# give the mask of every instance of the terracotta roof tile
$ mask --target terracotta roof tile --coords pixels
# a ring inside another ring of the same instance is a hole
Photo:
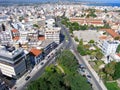
[[[18,32],[18,30],[14,29],[10,31],[14,32]]]
[[[44,35],[43,37],[42,35],[40,38],[39,36],[39,40],[44,41],[45,39]]]
[[[34,55],[37,56],[41,54],[42,52],[42,50],[39,50],[35,48],[33,48],[29,51]]]
[[[120,53],[116,54],[120,57]]]
[[[114,30],[110,29],[106,30],[106,32],[112,36],[114,38],[118,36],[119,36]]]
[[[17,36],[12,39],[14,40],[19,40],[21,38]]]

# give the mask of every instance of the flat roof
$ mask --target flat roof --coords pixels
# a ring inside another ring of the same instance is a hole
[[[47,39],[43,41],[40,46],[44,48],[48,46],[50,44],[54,42],[55,41]]]

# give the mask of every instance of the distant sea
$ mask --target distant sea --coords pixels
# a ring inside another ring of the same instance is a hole
[[[94,6],[109,6],[116,7],[114,6],[120,7],[120,3],[89,3],[85,5]]]
[[[31,2],[0,2],[0,6],[5,6],[18,5],[25,5],[38,4],[51,3],[56,3],[59,1],[57,0],[51,0],[53,1],[45,0],[39,0],[41,1],[37,1],[33,2],[35,1]],[[81,3],[82,5],[82,3],[89,6],[112,6],[112,7],[116,6],[120,7],[120,3],[102,3],[88,2],[83,2],[85,1],[81,2],[73,1],[75,2],[66,2],[69,3],[74,3],[78,4]],[[65,0],[63,0],[63,3],[67,3],[65,2],[64,1]]]

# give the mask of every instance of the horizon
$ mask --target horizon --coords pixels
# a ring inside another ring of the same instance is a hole
[[[113,0],[115,1],[111,0],[0,0],[1,3],[10,3],[14,2],[19,3],[24,2],[22,3],[26,2],[30,3],[31,1],[31,3],[38,2],[57,2],[61,1],[62,2],[67,2],[65,1],[70,2],[87,2],[100,3],[120,3],[120,0]]]

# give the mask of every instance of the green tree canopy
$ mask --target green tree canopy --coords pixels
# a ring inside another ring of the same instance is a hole
[[[115,72],[113,77],[115,80],[120,78],[120,62],[118,62],[117,64],[116,62],[115,68]]]
[[[96,58],[99,60],[101,60],[103,56],[102,52],[98,51],[96,54]]]
[[[118,53],[120,53],[120,44],[119,44],[116,51]]]

